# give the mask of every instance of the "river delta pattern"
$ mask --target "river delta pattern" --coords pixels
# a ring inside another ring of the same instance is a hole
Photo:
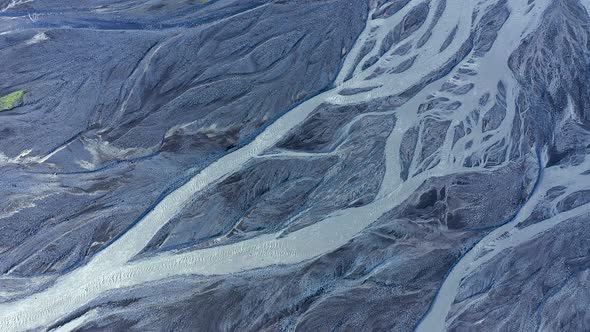
[[[590,175],[590,0],[106,0],[84,1],[0,0],[0,291],[0,331],[590,331]]]

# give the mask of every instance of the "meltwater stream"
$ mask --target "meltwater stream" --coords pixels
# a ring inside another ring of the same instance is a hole
[[[268,127],[249,144],[225,156],[213,163],[166,197],[136,225],[107,248],[100,252],[87,264],[59,278],[56,283],[44,291],[13,303],[0,304],[0,329],[4,331],[23,330],[47,325],[82,306],[106,291],[182,274],[223,274],[276,264],[287,264],[299,262],[338,248],[382,214],[401,202],[414,192],[423,181],[435,173],[427,172],[402,184],[400,180],[388,182],[385,192],[389,192],[373,203],[363,207],[337,211],[318,224],[305,228],[279,239],[275,234],[261,236],[235,244],[179,254],[167,253],[143,260],[129,262],[167,221],[171,219],[195,193],[237,171],[249,161],[271,147],[292,128],[305,120],[308,115],[322,103],[336,98],[341,86],[312,98],[296,107]],[[393,95],[404,91],[408,84],[415,84],[421,77],[407,76],[403,81],[391,81],[385,85],[386,91]],[[362,36],[368,36],[367,31],[389,26],[399,21],[396,16],[387,20],[367,20],[367,25],[356,45],[364,43]],[[388,145],[387,152],[388,168],[399,169],[395,162],[398,151]],[[451,22],[459,19],[461,11],[445,11],[444,20]],[[407,109],[403,117],[410,117],[405,123],[410,125],[416,109]],[[404,131],[398,130],[393,135],[398,138],[394,141],[390,140],[389,145],[398,143]],[[340,72],[349,72],[353,63],[346,61]],[[358,81],[356,77],[346,82],[345,86],[353,86]],[[348,57],[355,57],[360,49],[356,46]],[[433,84],[440,89],[440,80]]]
[[[353,64],[367,39],[385,35],[413,6],[408,6],[397,15],[387,18],[371,19],[373,12],[369,13],[366,27],[347,56],[336,80],[337,86],[308,100],[291,110],[268,127],[247,145],[221,158],[204,169],[179,188],[169,194],[132,228],[83,266],[59,278],[52,286],[41,292],[11,303],[0,304],[0,331],[17,331],[46,326],[81,307],[108,291],[181,275],[195,274],[204,275],[226,274],[278,264],[291,264],[300,262],[339,248],[383,214],[406,200],[427,178],[470,171],[478,168],[466,168],[452,161],[451,155],[459,157],[466,151],[451,147],[450,137],[453,126],[449,127],[445,143],[439,151],[441,162],[436,166],[410,177],[404,182],[400,177],[400,144],[403,134],[410,128],[420,123],[421,117],[417,112],[418,105],[431,94],[440,90],[442,85],[453,77],[454,71],[428,84],[396,111],[396,126],[388,139],[385,151],[386,174],[376,200],[368,205],[336,211],[320,222],[282,237],[277,234],[262,235],[252,239],[228,245],[180,253],[168,252],[144,259],[131,261],[166,223],[198,192],[240,170],[245,164],[274,146],[287,132],[301,123],[322,103],[348,104],[398,94],[416,84],[455,54],[472,31],[472,14],[477,4],[473,0],[447,1],[447,8],[439,19],[435,37],[426,43],[423,54],[417,58],[419,71],[407,71],[392,78],[387,75],[368,81],[371,71],[388,59],[381,60],[367,70],[360,70]],[[480,258],[478,249],[467,254],[456,266],[444,283],[431,309],[418,328],[419,331],[444,330],[444,322],[462,276],[473,269],[472,264]],[[514,233],[514,221],[487,235],[475,248],[494,246],[495,251],[526,240],[579,211],[577,209],[523,231]],[[507,49],[515,49],[523,34],[531,29],[531,20],[525,19],[526,1],[511,0],[511,16],[501,33],[489,56],[493,58]],[[481,89],[495,90],[495,82],[503,80],[514,86],[516,82],[512,79],[504,58],[483,60],[480,69],[487,81],[481,80],[475,85]],[[441,55],[435,51],[440,45],[429,45],[439,40],[457,25],[457,37]],[[378,88],[369,92],[346,97],[338,93],[345,88],[367,87],[377,83]],[[511,119],[515,112],[511,108],[508,118],[491,142],[509,134]],[[477,104],[477,94],[464,96],[464,104]],[[458,111],[448,120],[455,121],[465,115],[468,109]],[[542,11],[549,1],[537,1],[536,11]],[[498,240],[506,231],[514,235],[511,240]],[[531,210],[532,200],[521,211],[521,215]],[[351,80],[345,80],[349,72],[353,73]]]
[[[423,332],[446,331],[445,323],[462,281],[469,275],[492,258],[508,248],[512,248],[531,240],[561,223],[581,215],[590,213],[590,206],[584,205],[559,213],[552,217],[527,227],[520,229],[517,226],[529,217],[535,208],[541,201],[544,195],[549,189],[560,186],[574,190],[583,188],[588,182],[588,175],[582,173],[590,167],[590,158],[586,158],[583,163],[575,167],[559,168],[550,168],[543,170],[534,193],[521,209],[514,219],[491,232],[481,240],[455,265],[446,278],[427,314],[416,329],[417,332]],[[542,162],[543,166],[546,160]]]

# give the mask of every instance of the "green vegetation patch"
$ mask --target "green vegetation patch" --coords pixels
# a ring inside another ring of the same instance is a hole
[[[0,111],[10,110],[20,105],[22,102],[25,92],[24,90],[20,90],[11,93],[7,95],[0,98]]]

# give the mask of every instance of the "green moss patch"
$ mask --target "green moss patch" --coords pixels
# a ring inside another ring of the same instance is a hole
[[[24,90],[20,90],[11,93],[0,98],[0,111],[10,110],[20,105],[22,102],[25,92]]]

